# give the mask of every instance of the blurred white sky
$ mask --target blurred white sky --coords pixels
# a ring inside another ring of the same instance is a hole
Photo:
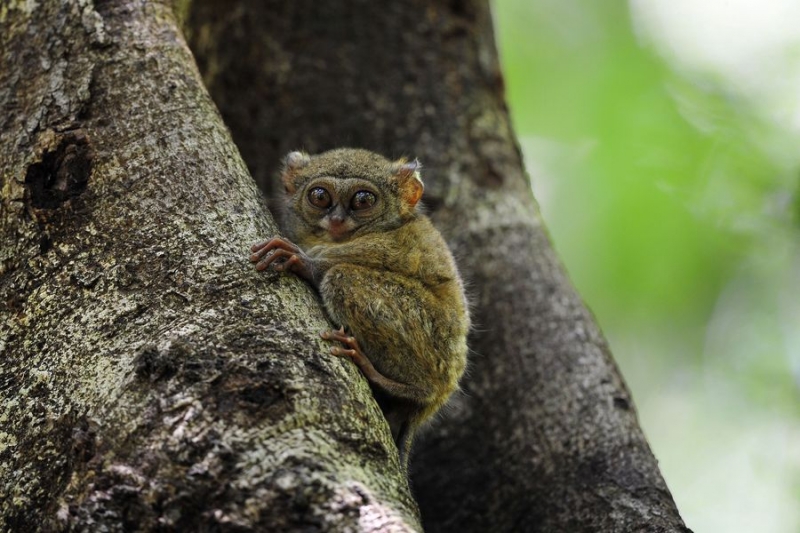
[[[669,61],[691,72],[714,73],[724,78],[742,97],[746,98],[782,128],[800,136],[800,0],[629,0],[634,22],[642,39],[653,43]]]

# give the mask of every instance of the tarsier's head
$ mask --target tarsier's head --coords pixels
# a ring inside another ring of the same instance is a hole
[[[416,160],[408,162],[404,159],[393,162],[366,150],[343,148],[313,156],[300,152],[291,152],[286,156],[282,179],[286,193],[292,229],[296,232],[295,239],[313,238],[323,241],[343,241],[361,234],[395,229],[414,217],[424,188],[419,174],[420,165]]]

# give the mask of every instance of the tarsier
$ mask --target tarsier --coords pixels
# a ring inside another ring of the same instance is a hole
[[[322,332],[322,338],[342,344],[331,349],[333,355],[349,357],[366,377],[392,431],[402,463],[406,467],[412,439],[418,427],[440,409],[457,387],[466,365],[469,314],[461,280],[451,253],[441,235],[418,209],[423,190],[418,161],[391,161],[369,151],[357,149],[337,149],[314,156],[294,151],[286,156],[282,179],[286,194],[281,228],[286,238],[278,237],[253,245],[251,259],[259,270],[289,271],[310,283],[320,295],[330,320],[341,329]]]

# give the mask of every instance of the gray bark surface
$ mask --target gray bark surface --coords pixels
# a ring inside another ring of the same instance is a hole
[[[282,154],[299,147],[314,152],[341,146],[365,147],[392,157],[407,155],[420,157],[432,218],[449,240],[473,296],[475,329],[470,338],[471,364],[461,393],[446,416],[432,426],[412,457],[412,481],[427,532],[687,531],[639,426],[633,403],[596,323],[575,292],[554,253],[533,198],[509,120],[487,2],[481,0],[368,2],[252,1],[220,2],[197,0],[185,20],[189,39],[206,83],[250,169],[264,190],[271,191],[271,177]]]
[[[255,273],[247,258],[250,244],[275,233],[275,227],[200,78],[168,3],[136,1],[99,2],[45,0],[4,2],[0,14],[0,531],[418,531],[417,507],[411,497],[389,431],[365,383],[351,363],[330,356],[318,333],[328,325],[311,290],[294,277]]]

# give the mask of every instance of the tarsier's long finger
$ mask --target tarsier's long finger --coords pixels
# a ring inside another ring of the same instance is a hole
[[[266,269],[272,264],[276,261],[281,260],[286,260],[294,256],[294,252],[282,249],[275,249],[272,254],[268,255],[262,259],[257,263],[255,267],[257,271],[262,271]]]
[[[251,262],[257,262],[261,260],[261,258],[265,256],[270,250],[265,245],[259,249],[255,249],[257,245],[254,245],[253,249],[254,253],[251,254],[250,259]]]
[[[275,264],[273,268],[277,271],[283,271],[290,270],[293,265],[297,265],[301,264],[299,257],[293,253],[288,258],[288,259],[282,262]],[[282,252],[285,250],[281,250]]]
[[[323,339],[331,341],[336,341],[341,342],[354,349],[358,349],[357,342],[355,338],[346,334],[343,326],[338,330],[333,330],[323,331],[320,335]]]
[[[257,252],[267,246],[271,241],[272,240],[267,240],[259,242],[251,246],[251,252]]]
[[[262,256],[266,253],[274,249],[285,249],[296,253],[301,250],[293,243],[285,239],[278,237],[274,237],[274,238],[254,244],[251,248],[251,252],[254,252],[254,256],[258,254]]]
[[[346,356],[351,358],[355,358],[359,356],[358,351],[351,349],[346,349],[339,347],[333,347],[330,351],[331,354],[337,356]]]

